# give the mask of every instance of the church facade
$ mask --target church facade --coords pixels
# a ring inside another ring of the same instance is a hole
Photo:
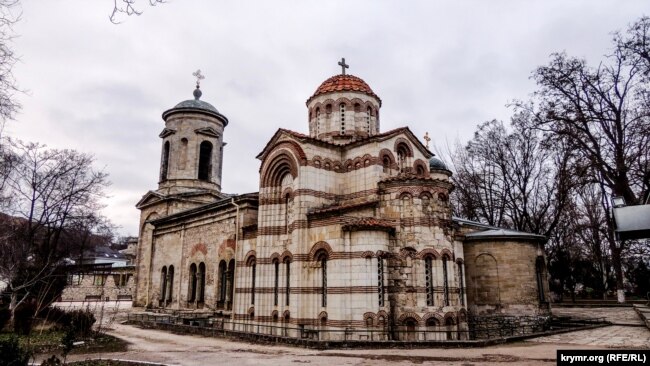
[[[343,337],[343,331],[452,329],[460,331],[451,338],[462,338],[461,331],[467,328],[468,315],[488,314],[541,315],[549,313],[543,236],[490,227],[452,216],[449,197],[453,189],[450,172],[407,127],[384,132],[380,130],[381,100],[363,79],[345,73],[325,80],[307,101],[309,134],[279,128],[259,154],[259,192],[235,195],[221,193],[223,135],[229,120],[212,105],[202,100],[198,82],[193,98],[163,112],[162,149],[159,189],[146,193],[136,206],[141,212],[134,305],[154,309],[175,309],[216,314],[240,325],[275,325],[297,330],[284,335],[297,336],[307,329],[326,329],[332,339]]]

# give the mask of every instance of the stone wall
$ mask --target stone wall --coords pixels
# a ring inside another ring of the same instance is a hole
[[[467,296],[470,307],[470,312],[476,315],[480,314],[499,313],[513,315],[543,315],[549,312],[549,294],[548,283],[544,269],[541,283],[543,291],[540,295],[536,271],[536,260],[540,257],[544,259],[542,245],[531,241],[519,241],[512,239],[500,240],[467,241],[464,246],[467,286]]]
[[[113,301],[118,300],[130,300],[132,296],[135,285],[135,280],[133,274],[135,269],[126,269],[121,271],[75,274],[70,276],[68,283],[64,289],[61,296],[61,301],[76,301],[99,300]]]

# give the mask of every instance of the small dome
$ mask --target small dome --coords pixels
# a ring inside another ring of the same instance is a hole
[[[228,124],[228,119],[224,116],[211,104],[200,100],[202,93],[198,86],[193,93],[195,99],[189,99],[178,103],[175,107],[164,112],[162,116],[165,120],[171,115],[176,113],[180,113],[195,112],[206,114],[217,118],[221,120],[224,124],[224,126]]]
[[[436,157],[432,157],[429,161],[429,169],[432,170],[447,170],[447,168],[444,162]]]
[[[360,78],[353,75],[344,74],[340,74],[329,78],[322,83],[311,97],[307,101],[307,103],[314,98],[319,95],[332,92],[340,92],[351,91],[360,92],[378,99],[381,106],[381,99],[376,95],[365,81]]]
[[[212,112],[219,113],[217,109],[212,105],[209,103],[196,99],[189,99],[191,100],[186,100],[179,103],[174,107],[174,109],[179,108],[187,108],[200,109],[207,110]]]

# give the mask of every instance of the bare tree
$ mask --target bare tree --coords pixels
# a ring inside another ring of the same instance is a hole
[[[569,200],[570,191],[575,184],[573,172],[569,174],[569,166],[572,156],[570,151],[556,145],[551,147],[543,144],[538,131],[527,128],[528,114],[524,112],[516,115],[512,118],[513,131],[509,133],[503,123],[495,120],[481,124],[472,139],[464,148],[460,147],[451,155],[456,186],[454,197],[458,213],[462,216],[496,226],[501,226],[548,236],[559,222],[563,208]]]
[[[11,297],[10,308],[13,317],[16,307],[29,298],[36,295],[36,289],[47,284],[69,257],[69,252],[63,244],[63,235],[67,226],[76,219],[83,217],[83,213],[98,207],[98,201],[108,184],[106,173],[93,169],[93,156],[70,150],[62,150],[48,149],[41,145],[16,142],[12,144],[17,160],[8,177],[6,188],[11,196],[12,204],[10,227],[7,235],[0,242],[0,249],[3,254],[0,258],[0,275],[8,284],[8,291]]]
[[[622,196],[628,204],[635,205],[647,201],[650,194],[650,95],[647,56],[647,42],[648,18],[643,18],[628,30],[627,37],[617,34],[614,39],[614,50],[596,67],[589,67],[586,61],[568,56],[564,53],[553,54],[550,63],[535,70],[532,74],[540,89],[533,96],[535,110],[532,104],[517,103],[519,110],[528,110],[535,115],[532,126],[547,133],[547,142],[551,144],[564,143],[579,155],[577,161],[582,170],[591,172],[587,185],[598,181],[605,191],[602,196]],[[619,301],[624,301],[622,259],[630,243],[618,243],[611,239],[610,248],[616,278]],[[613,231],[612,219],[608,217],[607,224],[609,234]]]
[[[120,14],[128,16],[134,15],[138,16],[142,14],[142,10],[136,6],[137,0],[113,0],[114,4],[114,7],[109,19],[112,23],[116,24],[120,23],[118,18]],[[150,6],[155,6],[165,2],[165,0],[148,0]]]

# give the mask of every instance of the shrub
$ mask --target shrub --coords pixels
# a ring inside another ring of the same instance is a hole
[[[95,317],[93,313],[87,310],[76,310],[68,312],[69,320],[69,326],[74,334],[79,336],[86,337],[91,335],[93,326],[96,321]]]
[[[21,347],[17,337],[12,336],[6,339],[0,340],[0,355],[3,357],[0,357],[0,366],[24,366],[28,365],[29,360],[32,354],[27,350]]]
[[[6,307],[2,307],[1,309],[0,307],[0,331],[3,330],[9,320],[10,320],[11,314],[10,310]]]
[[[46,312],[48,320],[52,321],[56,323],[67,331],[71,331],[76,336],[88,337],[92,331],[92,327],[96,321],[94,314],[88,310],[74,310],[66,311],[56,308],[51,308]]]
[[[33,323],[33,317],[35,310],[35,306],[30,303],[23,303],[15,309],[14,316],[14,332],[18,334],[29,335],[31,331]]]

